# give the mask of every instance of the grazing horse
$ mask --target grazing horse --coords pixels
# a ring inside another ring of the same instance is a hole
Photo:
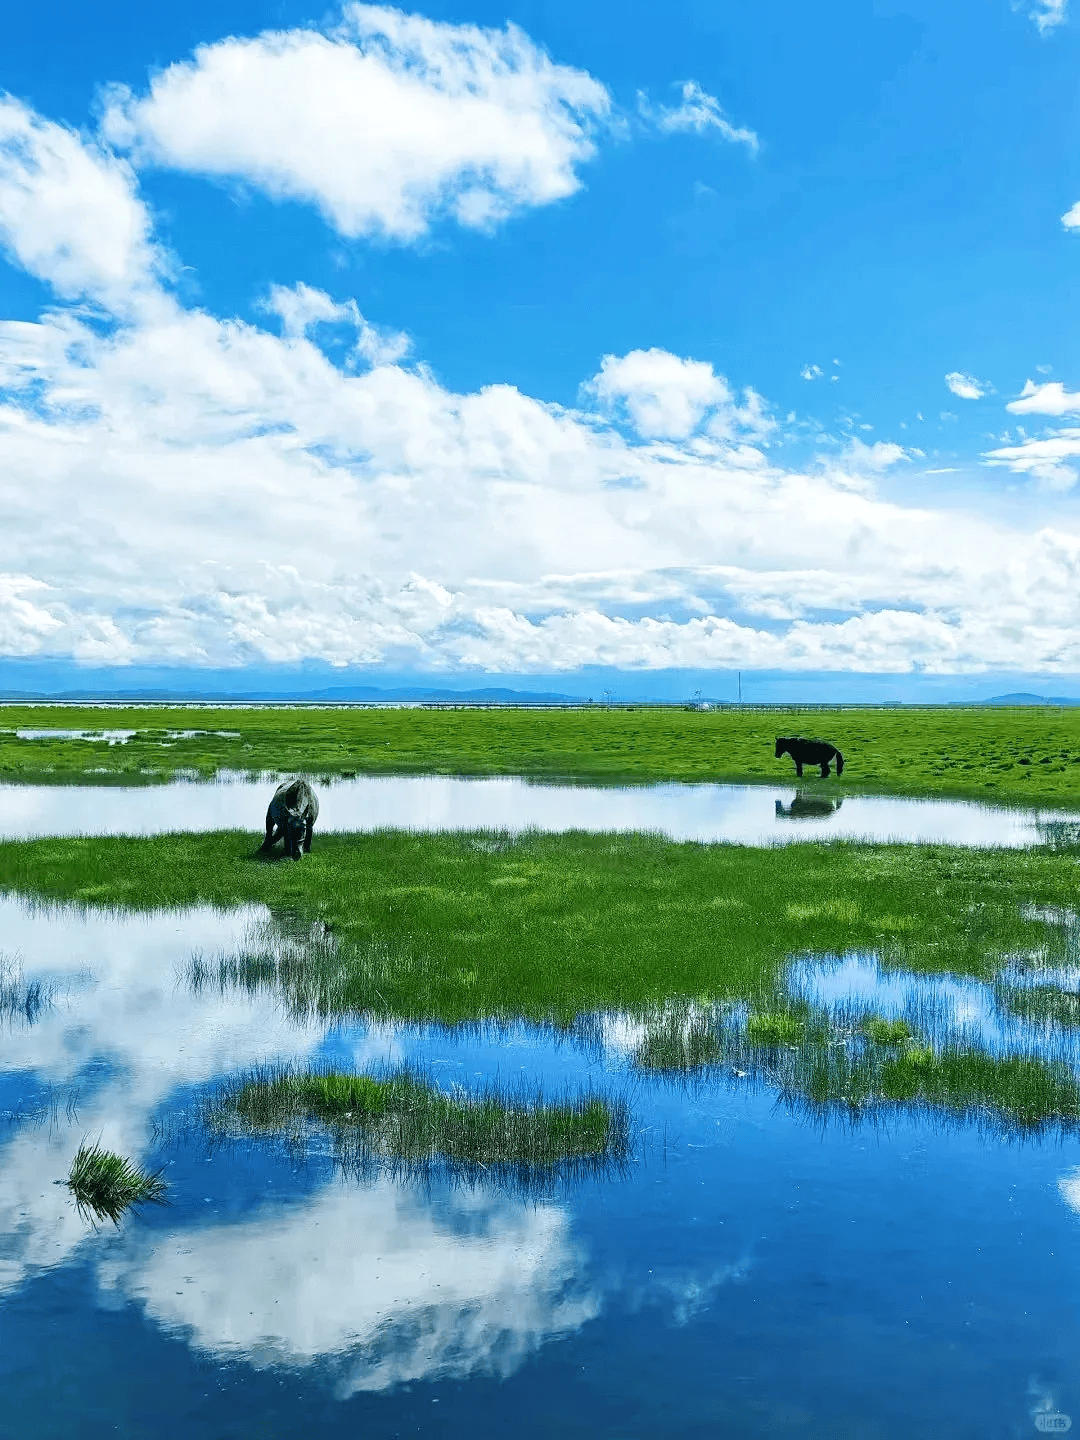
[[[279,839],[284,841],[285,853],[294,859],[301,859],[301,847],[304,853],[310,853],[313,828],[319,812],[318,800],[309,783],[301,778],[284,781],[277,789],[269,805],[266,816],[266,834],[262,849],[264,853],[270,852]]]
[[[777,737],[774,756],[778,759],[788,753],[795,762],[797,776],[802,778],[803,764],[820,765],[822,779],[830,775],[830,762],[835,758],[837,775],[842,775],[844,762],[841,752],[834,746],[827,742],[799,737]]]

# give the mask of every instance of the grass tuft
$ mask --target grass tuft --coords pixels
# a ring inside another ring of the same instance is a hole
[[[80,1216],[96,1219],[108,1218],[118,1226],[121,1216],[129,1209],[143,1203],[166,1203],[167,1187],[159,1172],[148,1173],[126,1158],[103,1148],[97,1142],[90,1144],[84,1141],[73,1159],[67,1180],[66,1184],[74,1197]]]
[[[914,1032],[908,1021],[903,1018],[887,1019],[877,1015],[869,1015],[864,1019],[862,1027],[867,1036],[877,1045],[900,1045],[914,1037]]]
[[[766,1046],[793,1045],[801,1039],[805,1029],[803,1021],[790,1013],[778,1012],[761,1012],[750,1014],[747,1019],[746,1032],[749,1039],[759,1045]]]

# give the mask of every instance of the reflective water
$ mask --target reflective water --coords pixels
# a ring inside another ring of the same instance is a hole
[[[477,829],[524,830],[658,831],[680,841],[723,841],[759,845],[828,838],[1021,847],[1040,842],[1049,824],[1080,821],[1080,812],[1040,811],[984,806],[974,802],[850,796],[835,799],[782,786],[687,785],[677,784],[607,787],[536,784],[518,778],[366,777],[316,784],[320,801],[319,831],[359,831],[393,827],[427,830]],[[0,839],[65,834],[140,834],[230,828],[261,830],[274,783],[234,778],[212,784],[184,781],[148,787],[26,786],[0,785]]]
[[[273,998],[189,985],[190,957],[232,949],[263,910],[119,918],[44,907],[0,899],[0,943],[12,985],[43,984],[53,996],[33,1018],[0,1014],[0,1110],[22,1117],[0,1126],[0,1434],[22,1437],[289,1437],[304,1435],[792,1437],[1029,1436],[1040,1414],[1080,1414],[1080,1149],[1075,1140],[1014,1146],[964,1127],[945,1133],[898,1114],[879,1127],[808,1126],[746,1080],[718,1077],[687,1090],[634,1071],[635,1024],[609,1016],[586,1045],[521,1026],[496,1036],[291,1020]],[[630,1174],[531,1199],[491,1190],[345,1180],[320,1153],[297,1165],[286,1152],[246,1142],[214,1148],[179,1120],[214,1081],[259,1061],[421,1059],[448,1081],[494,1075],[603,1084],[630,1096],[640,1137]],[[166,1170],[172,1204],[96,1229],[80,1220],[60,1180],[84,1135]],[[833,996],[870,985],[869,958],[821,967]]]
[[[58,728],[19,728],[14,731],[17,738],[23,740],[75,739],[91,742],[113,744],[125,744],[139,732],[133,729],[116,729],[96,731]],[[165,741],[209,735],[227,738],[240,738],[240,732],[224,731],[209,731],[193,729],[167,730],[164,735]]]

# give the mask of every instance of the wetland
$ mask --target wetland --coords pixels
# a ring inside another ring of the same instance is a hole
[[[460,770],[431,778],[328,771],[312,853],[298,863],[257,854],[272,766],[216,765],[223,784],[124,771],[143,722],[109,713],[107,727],[94,713],[17,719],[23,730],[72,729],[78,736],[24,736],[0,793],[0,1153],[0,1366],[12,1433],[200,1436],[321,1434],[630,1435],[1029,1435],[1042,1414],[1079,1412],[1077,1282],[1080,1211],[1080,960],[1078,794],[1046,778],[1037,803],[932,788],[922,817],[914,785],[905,833],[897,793],[873,795],[836,713],[826,720],[848,760],[843,779],[797,787],[767,758],[762,782],[676,773],[681,759],[621,790],[571,766],[554,786]],[[235,746],[275,716],[227,711],[168,716],[173,742]],[[538,717],[493,715],[492,753],[500,764]],[[80,747],[82,770],[33,770],[53,744]],[[1037,755],[1060,717],[1039,716],[1013,745]],[[311,714],[282,711],[283,753]],[[49,799],[85,796],[84,812]]]

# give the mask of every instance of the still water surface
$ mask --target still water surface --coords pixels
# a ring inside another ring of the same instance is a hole
[[[833,798],[786,787],[671,784],[608,787],[537,784],[519,778],[367,777],[316,784],[320,803],[318,831],[362,831],[390,827],[432,830],[478,829],[525,830],[658,831],[676,840],[764,845],[825,838],[1024,847],[1044,839],[1048,823],[1080,821],[1080,812],[1042,811],[985,806],[975,802],[851,796]],[[149,834],[229,828],[261,829],[275,783],[234,778],[216,783],[185,781],[148,787],[38,786],[0,785],[0,838],[87,834]]]
[[[636,1072],[631,1060],[641,1027],[607,1016],[586,1045],[521,1025],[495,1036],[291,1019],[273,996],[192,987],[184,973],[192,956],[231,951],[264,910],[121,917],[34,906],[11,896],[0,900],[0,939],[10,983],[49,982],[56,996],[36,1017],[0,1020],[0,1110],[23,1118],[0,1124],[0,1430],[11,1437],[224,1437],[363,1436],[862,1437],[1033,1436],[1040,1414],[1080,1414],[1080,1149],[1074,1140],[1019,1144],[894,1115],[878,1126],[806,1125],[748,1078],[719,1075],[686,1089]],[[492,1076],[607,1085],[632,1100],[639,1140],[629,1173],[529,1199],[488,1190],[345,1179],[319,1154],[302,1164],[250,1141],[213,1148],[175,1122],[216,1081],[256,1062],[332,1059],[351,1064],[411,1058],[429,1063],[441,1084]],[[81,1220],[62,1185],[72,1154],[86,1135],[167,1172],[172,1204],[96,1229]],[[798,973],[827,1002],[852,993],[870,999],[881,978],[871,957],[840,957]],[[968,987],[975,1014],[988,1012],[988,987]]]

